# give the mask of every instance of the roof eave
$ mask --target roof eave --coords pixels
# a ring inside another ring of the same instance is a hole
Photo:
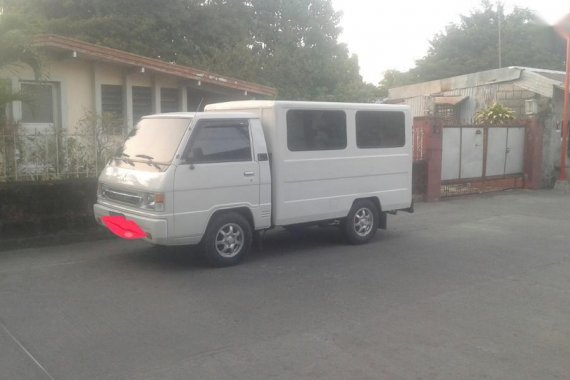
[[[35,36],[34,45],[42,47],[62,49],[74,52],[81,55],[114,63],[118,63],[135,67],[142,67],[155,72],[203,82],[265,96],[272,97],[276,97],[276,89],[269,87],[233,78],[223,76],[203,70],[196,69],[191,67],[178,65],[157,59],[142,56],[120,50],[102,46],[62,36],[50,34]]]

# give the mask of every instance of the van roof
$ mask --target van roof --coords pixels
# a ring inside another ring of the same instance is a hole
[[[376,110],[406,110],[410,107],[406,105],[396,105],[376,103],[353,103],[331,102],[297,101],[277,100],[246,100],[242,101],[233,101],[206,105],[205,110],[211,112],[220,111],[226,109],[232,109],[236,110],[243,109],[266,108],[272,108],[276,107],[283,108],[312,109],[333,109]]]
[[[143,117],[143,119],[150,118],[185,118],[192,119],[190,118],[210,119],[223,117],[224,118],[258,118],[258,116],[252,113],[244,112],[173,112],[169,113],[165,113],[149,115]]]

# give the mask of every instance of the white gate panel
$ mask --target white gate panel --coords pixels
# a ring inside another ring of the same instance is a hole
[[[463,128],[461,138],[461,171],[460,178],[472,178],[481,177],[483,174],[483,130],[479,128]]]
[[[505,171],[505,157],[507,145],[507,128],[493,127],[488,129],[488,137],[486,169],[486,176],[496,176],[503,175]]]
[[[459,178],[460,162],[460,128],[443,128],[442,145],[442,180],[450,180]]]
[[[505,170],[505,174],[518,174],[524,172],[524,152],[525,132],[525,128],[519,127],[515,128],[508,128],[507,147],[506,161]]]

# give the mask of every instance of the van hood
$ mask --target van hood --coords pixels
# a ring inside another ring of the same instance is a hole
[[[156,171],[138,170],[136,167],[130,168],[114,165],[112,163],[106,166],[99,177],[99,182],[113,187],[148,192],[163,192],[170,191],[173,186],[173,177],[174,170],[173,166],[169,166],[165,171]]]

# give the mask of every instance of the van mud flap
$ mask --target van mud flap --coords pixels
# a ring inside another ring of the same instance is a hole
[[[378,229],[381,229],[386,230],[387,228],[387,213],[385,212],[380,212],[379,215]]]

